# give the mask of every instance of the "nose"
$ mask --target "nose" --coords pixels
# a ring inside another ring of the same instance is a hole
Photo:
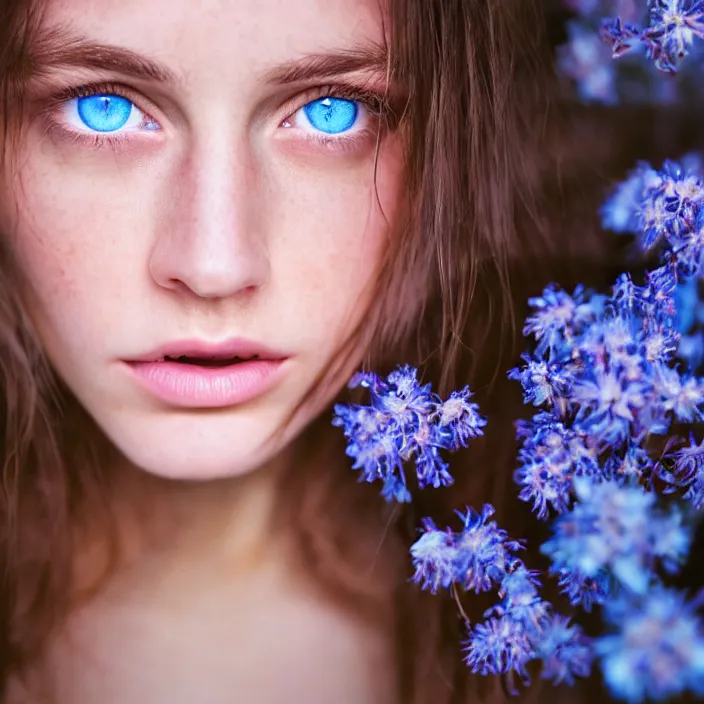
[[[228,298],[242,292],[261,288],[268,282],[270,271],[267,244],[263,235],[260,214],[266,205],[261,202],[260,180],[254,159],[246,144],[236,147],[211,138],[209,142],[194,146],[169,168],[169,177],[164,180],[164,205],[160,211],[154,243],[150,253],[149,267],[152,278],[160,287],[194,294],[202,298]]]

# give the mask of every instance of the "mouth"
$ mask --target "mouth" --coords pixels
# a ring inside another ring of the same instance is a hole
[[[256,361],[284,361],[289,355],[272,350],[259,343],[241,338],[231,338],[231,339],[216,343],[200,340],[184,340],[167,343],[141,356],[128,360],[132,362],[145,362],[152,363],[167,362],[186,365],[204,367],[224,367]]]
[[[285,362],[290,356],[274,352],[259,344],[240,339],[220,343],[210,343],[198,341],[171,342],[137,359],[125,360],[132,376],[151,394],[171,406],[187,408],[218,408],[235,406],[258,397],[277,384],[288,371]]]
[[[214,368],[230,366],[260,359],[259,355],[245,358],[237,356],[229,357],[198,357],[183,355],[177,357],[165,355],[164,358],[156,361],[173,362],[188,365]]]

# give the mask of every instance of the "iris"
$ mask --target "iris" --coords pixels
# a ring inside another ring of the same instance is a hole
[[[358,104],[352,101],[338,98],[326,97],[305,105],[303,109],[308,120],[315,129],[328,134],[337,134],[348,131],[355,124],[358,114]]]
[[[123,127],[131,116],[133,105],[128,99],[115,95],[93,95],[79,98],[77,102],[78,115],[87,127],[97,132],[113,132]]]

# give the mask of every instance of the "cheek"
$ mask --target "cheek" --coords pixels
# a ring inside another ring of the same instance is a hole
[[[134,258],[129,256],[120,244],[124,229],[135,225],[129,221],[133,213],[119,197],[109,199],[109,206],[96,190],[95,181],[89,182],[74,178],[63,178],[52,170],[34,173],[30,171],[21,174],[23,186],[16,195],[18,217],[17,226],[11,229],[13,247],[30,289],[27,293],[27,307],[41,337],[53,336],[55,329],[66,332],[92,329],[89,322],[99,315],[103,321],[102,333],[115,322],[114,313],[119,310],[124,288],[121,284],[135,276],[128,270]]]
[[[335,173],[311,173],[303,178],[282,172],[275,184],[277,195],[271,195],[271,202],[279,204],[271,212],[271,218],[278,221],[269,223],[268,230],[277,233],[281,247],[272,249],[273,266],[291,295],[295,295],[314,327],[316,319],[322,321],[328,330],[350,326],[346,319],[356,320],[363,311],[369,292],[367,288],[372,281],[389,242],[390,229],[395,217],[401,179],[401,152],[397,143],[389,138],[378,156],[376,170],[372,159],[365,160],[364,164]]]

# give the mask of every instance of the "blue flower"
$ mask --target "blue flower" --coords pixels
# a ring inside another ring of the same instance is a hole
[[[584,302],[585,294],[582,286],[577,287],[571,296],[554,285],[547,286],[541,296],[530,298],[528,303],[534,310],[533,315],[527,318],[523,331],[523,335],[533,335],[538,343],[535,352],[536,357],[541,357],[547,349],[552,354],[564,344],[565,338],[572,326],[582,324],[593,318],[594,311]]]
[[[413,544],[410,550],[415,570],[413,581],[434,593],[440,588],[446,588],[455,583],[460,588],[477,592],[487,591],[504,579],[507,567],[515,560],[513,553],[522,548],[519,542],[509,540],[506,532],[498,528],[496,522],[487,520],[494,514],[494,508],[486,504],[480,514],[468,507],[465,513],[457,512],[463,523],[462,531],[456,533],[449,529],[439,530],[431,519],[423,519],[423,535]]]
[[[535,656],[535,645],[522,623],[507,615],[502,617],[492,618],[484,623],[477,624],[470,632],[464,644],[465,662],[472,672],[487,675],[505,674],[514,670],[522,679],[527,679],[526,665]]]
[[[659,259],[660,267],[645,273],[644,283],[624,273],[606,296],[577,287],[571,295],[552,284],[528,302],[532,309],[523,331],[535,339],[534,351],[522,355],[522,366],[511,370],[508,377],[521,382],[525,402],[541,409],[530,419],[516,423],[519,454],[514,480],[540,520],[555,516],[553,535],[541,549],[552,561],[549,571],[570,603],[589,612],[599,604],[613,632],[593,642],[540,595],[541,577],[516,556],[523,546],[495,524],[493,506],[458,513],[463,527],[442,530],[428,517],[410,551],[414,572],[412,581],[428,592],[498,592],[498,601],[484,612],[484,622],[470,625],[464,647],[465,662],[474,673],[516,675],[527,682],[530,662],[542,662],[541,676],[558,684],[588,675],[596,653],[611,693],[630,702],[671,697],[687,690],[704,695],[704,638],[696,613],[697,604],[662,586],[663,573],[677,573],[691,545],[690,508],[662,502],[656,491],[690,501],[694,510],[704,506],[704,445],[690,433],[688,446],[676,432],[704,421],[704,378],[697,375],[697,365],[704,357],[704,303],[699,298],[704,248],[704,181],[702,161],[690,155],[657,170],[641,162],[601,211],[605,226],[636,235],[640,247]],[[407,502],[412,500],[404,467],[414,461],[418,488],[447,486],[454,481],[441,451],[457,451],[482,433],[486,424],[467,386],[444,400],[419,382],[417,369],[405,364],[384,378],[370,372],[357,373],[349,384],[369,390],[370,405],[336,405],[334,422],[348,438],[347,452],[362,481],[382,481],[382,494],[388,501]],[[641,32],[628,18],[604,24],[603,32],[617,55],[634,46],[640,36],[661,68],[672,69],[689,50],[695,36],[704,36],[704,0],[651,0],[650,26]],[[599,0],[572,0],[581,10],[598,12]],[[579,46],[581,28],[573,29],[573,50]],[[582,58],[594,58],[588,43],[582,44]]]
[[[683,498],[692,502],[694,508],[699,511],[704,505],[704,440],[697,444],[694,437],[690,432],[689,444],[682,447],[676,451],[665,454],[659,469],[659,476],[668,483],[685,491]],[[667,465],[671,464],[671,468]]]
[[[640,39],[640,31],[636,26],[629,23],[622,22],[621,17],[611,19],[607,19],[602,23],[601,34],[602,39],[608,44],[611,50],[613,59],[619,57],[631,49]]]
[[[610,104],[622,101],[668,104],[691,100],[691,93],[696,92],[702,51],[693,41],[704,36],[701,0],[564,0],[580,17],[567,24],[568,42],[558,50],[558,63],[561,73],[575,82],[579,98],[585,102],[595,101]],[[679,83],[659,80],[663,72],[674,73],[680,69],[683,59],[691,54],[690,71],[683,71],[685,80]],[[640,54],[652,60],[641,61]]]
[[[595,649],[602,662],[604,677],[613,695],[628,702],[637,703],[647,699],[662,700],[673,698],[687,690],[704,695],[704,634],[698,621],[694,605],[686,601],[683,594],[658,586],[643,598],[637,599],[626,593],[607,602],[604,607],[604,615],[607,622],[616,628],[616,632],[597,639]]]
[[[527,364],[524,368],[514,368],[508,373],[509,378],[520,381],[525,392],[524,396],[526,403],[530,402],[537,406],[547,404],[560,408],[564,399],[568,395],[572,382],[568,371],[562,365],[541,360],[533,360],[527,355],[522,355]]]
[[[634,702],[673,697],[687,690],[704,695],[704,639],[694,604],[662,587],[661,574],[678,571],[690,546],[689,509],[659,501],[656,491],[679,495],[698,509],[704,506],[704,440],[698,443],[691,432],[688,446],[676,432],[704,422],[704,379],[697,374],[704,357],[704,304],[699,297],[699,280],[704,277],[704,171],[701,158],[690,155],[656,169],[642,162],[615,191],[600,213],[606,228],[635,235],[640,249],[659,259],[660,267],[646,273],[644,286],[627,274],[620,275],[609,296],[598,296],[579,287],[572,296],[553,284],[529,302],[532,310],[523,330],[536,341],[532,352],[522,355],[523,365],[509,371],[509,377],[521,382],[525,402],[543,409],[530,420],[518,422],[519,464],[514,476],[522,498],[542,520],[556,513],[553,537],[542,546],[560,589],[573,605],[589,610],[599,604],[614,632],[597,640],[597,651],[608,687],[616,697]],[[501,601],[485,613],[486,623],[475,625],[465,646],[467,664],[476,672],[527,675],[527,663],[538,658],[543,662],[542,676],[557,683],[588,674],[594,652],[590,641],[563,616],[555,615],[539,594],[540,580],[509,549],[502,552],[495,546],[507,544],[505,535],[495,527],[486,542],[500,558],[489,573],[474,569],[472,582],[486,589],[497,584]],[[598,49],[588,23],[603,14],[622,13],[602,24],[601,33],[615,57],[644,49],[660,71],[674,72],[704,34],[704,0],[650,0],[642,4],[601,0],[565,0],[583,18],[568,25],[569,44],[557,53],[562,71],[576,82],[583,99],[615,102],[619,74]],[[475,542],[470,553],[482,568],[493,563]]]
[[[609,301],[609,307],[615,309],[616,314],[623,313],[630,315],[634,313],[642,316],[645,312],[645,289],[634,284],[629,273],[622,273],[617,279],[612,288],[612,295]]]
[[[684,515],[678,506],[674,505],[669,510],[656,518],[653,536],[652,555],[658,558],[663,569],[668,572],[676,573],[686,557],[691,544],[691,531],[684,521]]]
[[[575,569],[556,568],[552,570],[553,574],[557,574],[559,578],[558,582],[561,592],[566,595],[573,606],[580,606],[586,612],[591,612],[593,605],[600,605],[605,603],[613,589],[613,580],[609,572],[605,570],[597,573],[592,576],[586,576]]]
[[[613,371],[604,371],[596,366],[590,376],[582,380],[573,387],[572,398],[580,406],[575,421],[582,432],[600,436],[606,444],[610,444],[624,441],[630,434],[631,424],[635,419],[634,414],[645,405],[647,388],[642,380],[625,378]]]
[[[502,578],[498,592],[503,601],[500,605],[494,607],[485,615],[494,614],[501,616],[505,614],[510,614],[511,618],[521,623],[527,631],[540,635],[544,623],[548,617],[550,605],[540,597],[538,590],[540,586],[539,572],[528,570],[520,560],[516,560],[514,565],[510,568]]]
[[[681,62],[688,54],[695,36],[704,38],[704,2],[700,0],[652,0],[650,25],[643,33],[643,38],[647,43],[649,57],[653,59],[659,70],[674,73]]]
[[[596,449],[587,444],[587,436],[580,435],[550,414],[540,412],[530,421],[522,421],[517,424],[517,436],[524,441],[519,453],[520,466],[514,474],[514,481],[522,488],[518,498],[533,503],[533,509],[541,521],[549,516],[549,508],[561,514],[568,509],[571,502],[572,479],[576,476],[592,476],[599,472]]]
[[[432,393],[430,384],[420,385],[417,379],[417,370],[409,365],[404,365],[389,374],[386,381],[382,386],[383,391],[379,392],[372,388],[373,404],[396,418],[405,418],[412,423],[418,417],[423,417],[431,411],[436,401],[437,397]]]
[[[615,104],[618,98],[616,90],[615,73],[610,52],[599,37],[580,22],[573,21],[566,24],[569,42],[558,49],[558,64],[562,73],[574,81],[580,98],[586,102],[597,102],[607,104]]]
[[[448,486],[452,484],[454,480],[449,471],[449,465],[439,456],[440,439],[435,444],[418,442],[416,458],[416,472],[418,480],[419,488],[423,489],[430,485],[436,488],[443,486]],[[432,433],[431,428],[427,432]]]
[[[696,277],[689,277],[678,284],[675,293],[677,331],[683,334],[689,332],[693,327],[697,320],[697,310],[699,303],[698,281]]]
[[[527,681],[527,663],[536,658],[543,660],[543,676],[556,682],[572,682],[574,677],[588,674],[592,657],[590,644],[577,626],[570,626],[568,619],[555,615],[550,604],[540,597],[539,590],[541,585],[538,572],[529,570],[515,554],[522,546],[509,538],[490,518],[494,509],[486,504],[480,514],[468,508],[464,514],[458,513],[463,522],[463,531],[456,533],[449,529],[440,530],[431,519],[424,519],[421,537],[415,542],[410,551],[415,571],[412,581],[431,593],[454,586],[478,592],[495,588],[501,601],[484,613],[486,621],[470,627],[464,646],[465,661],[472,671],[484,674],[514,674]]]
[[[639,233],[639,213],[641,209],[645,192],[660,182],[658,172],[645,162],[639,162],[624,181],[618,185],[611,196],[601,208],[602,226],[607,229],[620,233]]]
[[[472,394],[468,386],[459,391],[453,391],[448,399],[439,403],[429,417],[429,421],[436,429],[436,441],[438,445],[451,451],[457,450],[461,447],[467,447],[470,439],[477,437],[483,433],[482,429],[487,423],[486,419],[479,414],[477,404],[468,402]]]
[[[704,380],[694,377],[682,377],[676,370],[659,366],[654,376],[655,387],[660,396],[663,410],[672,411],[677,419],[682,422],[699,422],[704,418],[702,407],[704,403]]]
[[[578,500],[571,511],[556,518],[554,537],[543,544],[542,551],[554,561],[553,569],[558,572],[573,572],[581,576],[598,579],[604,571],[609,571],[628,589],[636,593],[644,593],[651,582],[657,558],[664,566],[682,562],[689,544],[689,533],[681,524],[678,514],[660,512],[655,509],[655,495],[637,486],[622,486],[612,480],[595,484],[588,478],[576,478],[574,482],[574,490]]]
[[[399,477],[389,472],[384,478],[381,494],[387,502],[395,501],[399,503],[411,503],[412,497],[405,483],[405,475],[401,472]]]
[[[482,434],[486,420],[479,414],[477,404],[468,402],[472,394],[468,386],[443,401],[431,391],[431,384],[419,384],[416,369],[407,364],[392,371],[385,380],[370,372],[358,372],[349,382],[350,389],[360,386],[370,391],[370,406],[336,404],[332,425],[342,428],[348,440],[346,454],[354,460],[353,469],[360,471],[360,480],[370,482],[379,480],[383,482],[382,494],[387,501],[409,502],[411,498],[403,465],[415,459],[418,488],[447,486],[454,482],[448,463],[438,454],[441,449],[452,451],[467,446],[469,440]]]
[[[605,478],[614,479],[621,481],[631,479],[641,483],[649,484],[655,469],[655,462],[646,449],[640,446],[636,441],[631,439],[625,443],[624,448],[612,453],[605,460],[602,473]],[[662,430],[653,419],[649,425],[652,434]]]
[[[704,244],[704,212],[699,208],[692,217],[692,222],[671,238],[679,275],[683,277],[698,275],[702,267],[702,248]]]
[[[394,419],[375,408],[369,407],[336,405],[333,425],[341,426],[349,440],[346,453],[354,459],[353,469],[361,470],[363,479],[368,482],[385,478],[389,475],[402,470],[400,449],[405,443],[404,429]]]
[[[522,420],[517,423],[517,436],[522,442],[519,457],[520,467],[514,472],[514,480],[521,488],[519,498],[524,501],[531,502],[538,518],[543,520],[548,517],[550,509],[562,513],[568,510],[571,500],[572,480],[574,476],[594,476],[600,472],[596,448],[589,444],[588,436],[578,434],[553,415],[545,412],[535,415],[531,421]]]
[[[643,313],[646,317],[661,323],[675,325],[676,321],[675,298],[674,299],[677,283],[677,275],[670,264],[665,265],[646,273],[647,285],[643,292]]]
[[[468,507],[465,513],[457,512],[464,525],[456,540],[458,552],[457,559],[457,581],[466,591],[473,590],[477,593],[491,589],[494,583],[502,579],[513,552],[522,548],[519,542],[509,540],[506,532],[498,527],[495,521],[487,520],[494,514],[494,508],[486,503],[480,514]]]
[[[394,419],[395,423],[409,431],[417,426],[418,419],[423,417],[431,411],[435,398],[430,390],[430,384],[421,386],[417,379],[417,370],[408,365],[404,365],[393,372],[384,380],[372,374],[359,374],[353,377],[349,385],[351,389],[358,385],[370,389],[371,406]]]
[[[576,625],[570,625],[569,618],[558,614],[552,614],[543,625],[540,637],[537,641],[536,656],[542,660],[543,665],[540,678],[551,680],[556,686],[562,683],[573,686],[575,676],[586,677],[590,674],[594,655],[592,643],[583,633],[580,627]]]
[[[567,511],[571,502],[572,477],[571,473],[572,465],[571,458],[556,453],[539,461],[528,461],[514,473],[514,480],[521,488],[519,498],[524,501],[531,502],[538,519],[544,520],[548,517],[550,507],[558,513]]]
[[[458,576],[456,567],[458,551],[455,542],[455,535],[449,530],[439,530],[431,519],[423,519],[423,534],[411,547],[410,552],[415,570],[413,581],[423,589],[435,594],[441,588],[449,588]]]
[[[649,176],[650,182],[642,194],[638,218],[642,234],[641,241],[645,250],[650,249],[663,238],[674,244],[685,234],[692,230],[697,211],[704,201],[704,184],[698,172],[698,165],[690,166],[688,161],[683,165],[673,161],[666,161],[661,171]]]

